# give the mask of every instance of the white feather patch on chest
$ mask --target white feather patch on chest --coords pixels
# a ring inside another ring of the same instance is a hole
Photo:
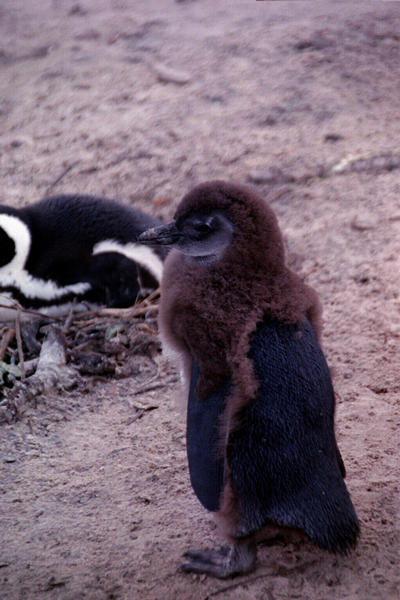
[[[161,280],[163,268],[163,263],[156,253],[150,248],[141,244],[133,243],[122,244],[112,239],[99,242],[93,248],[92,254],[95,255],[103,253],[113,252],[121,254],[140,265],[142,267],[146,269],[160,282]]]
[[[0,267],[0,288],[14,287],[20,291],[26,298],[30,298],[46,300],[53,300],[61,298],[65,295],[72,294],[80,295],[86,292],[90,289],[91,285],[86,282],[82,282],[59,287],[54,281],[37,278],[30,274],[25,268],[31,245],[31,234],[26,224],[17,217],[5,214],[0,214],[0,226],[15,243],[15,254],[12,260],[6,265]]]

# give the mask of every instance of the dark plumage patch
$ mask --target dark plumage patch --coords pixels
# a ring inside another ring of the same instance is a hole
[[[7,233],[0,228],[0,267],[9,263],[12,259],[14,255],[15,251],[15,244],[13,240],[6,234]]]
[[[82,277],[88,271],[92,277],[90,261],[92,257],[91,253],[95,244],[105,239],[114,239],[123,244],[136,241],[139,234],[146,229],[161,223],[158,219],[111,200],[89,196],[60,195],[44,199],[19,211],[19,215],[23,218],[31,230],[35,233],[26,267],[28,271],[37,277],[45,279],[49,278],[63,285],[76,281],[76,269],[78,269],[78,277]],[[92,273],[96,273],[95,266]]]
[[[321,547],[333,551],[344,551],[354,546],[359,529],[357,519],[343,479],[334,432],[334,396],[329,370],[310,324],[306,322],[301,329],[301,336],[297,336],[297,327],[272,322],[259,325],[252,339],[249,357],[253,362],[260,387],[254,402],[242,411],[240,427],[229,436],[226,455],[231,475],[231,485],[236,498],[238,518],[236,526],[236,535],[243,536],[256,532],[268,522],[304,530],[312,541]]]
[[[137,238],[145,229],[162,224],[159,220],[138,210],[108,199],[81,195],[61,195],[47,198],[19,209],[0,205],[0,291],[7,294],[27,308],[36,308],[63,305],[75,299],[111,306],[125,307],[133,304],[142,288],[154,288],[158,286],[162,268],[161,261],[167,253],[162,249],[156,252],[137,243]]]

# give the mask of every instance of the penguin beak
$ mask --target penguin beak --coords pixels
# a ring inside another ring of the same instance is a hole
[[[154,228],[152,228],[142,233],[138,238],[138,242],[145,244],[158,246],[159,245],[164,245],[171,246],[175,245],[182,235],[176,227],[175,221],[171,222],[171,223]]]

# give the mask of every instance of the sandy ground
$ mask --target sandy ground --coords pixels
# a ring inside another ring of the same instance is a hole
[[[194,184],[214,177],[254,182],[275,208],[286,238],[290,260],[320,293],[324,306],[324,348],[334,372],[338,397],[337,435],[348,473],[347,481],[363,527],[358,549],[348,557],[335,557],[308,544],[261,546],[257,572],[228,582],[179,573],[180,555],[189,547],[213,546],[218,541],[211,516],[202,509],[190,488],[186,466],[183,418],[175,411],[176,377],[172,368],[159,359],[161,389],[135,396],[155,370],[150,364],[134,378],[97,384],[91,393],[50,397],[28,410],[21,421],[1,427],[0,600],[34,599],[223,599],[396,600],[400,588],[399,545],[398,380],[399,366],[400,142],[400,2],[295,2],[131,0],[2,0],[0,12],[1,203],[20,206],[50,193],[77,192],[109,196],[169,218],[182,195]],[[134,421],[133,398],[145,403],[155,402],[160,406]]]

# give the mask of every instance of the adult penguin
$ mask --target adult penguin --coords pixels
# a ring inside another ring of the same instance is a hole
[[[257,540],[281,530],[302,531],[318,546],[333,552],[346,552],[355,546],[359,530],[358,520],[344,481],[345,471],[335,438],[334,427],[335,400],[329,371],[318,340],[321,330],[321,311],[316,293],[285,265],[283,241],[274,213],[264,200],[249,188],[220,181],[214,181],[197,186],[183,198],[171,224],[150,230],[139,237],[141,242],[174,247],[166,260],[161,289],[160,328],[164,346],[180,356],[184,380],[188,389],[187,446],[190,475],[193,488],[205,508],[214,512],[229,542],[228,547],[210,551],[187,551],[183,570],[201,572],[223,578],[252,570],[255,565]]]
[[[162,274],[164,251],[155,252],[137,242],[138,235],[150,227],[161,224],[160,220],[133,208],[108,199],[82,195],[62,195],[42,199],[38,202],[19,209],[0,205],[0,305],[16,300],[26,309],[56,309],[52,312],[64,312],[71,301],[86,302],[114,307],[126,307],[132,305],[143,288],[152,289],[158,286]]]

